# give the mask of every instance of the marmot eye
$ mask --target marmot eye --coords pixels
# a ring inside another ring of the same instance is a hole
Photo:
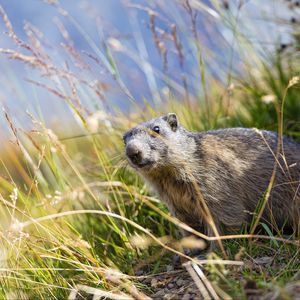
[[[151,129],[156,133],[159,134],[160,133],[160,129],[159,126],[155,126]]]

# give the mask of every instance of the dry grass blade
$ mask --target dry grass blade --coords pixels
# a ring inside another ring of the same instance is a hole
[[[214,299],[219,299],[219,298],[212,285],[209,280],[208,280],[199,266],[199,265],[193,263],[192,266],[196,273],[205,285],[207,289],[213,298]]]
[[[78,285],[73,289],[69,295],[68,300],[73,300],[77,299],[77,296],[80,295],[80,292],[84,292],[88,294],[93,295],[93,300],[100,299],[103,297],[106,299],[123,300],[134,300],[134,298],[121,292],[117,293],[115,293],[98,289],[84,285]]]
[[[209,281],[206,277],[203,272],[197,264],[191,263],[189,262],[184,264],[184,266],[194,281],[204,299],[216,299],[216,300],[220,299]]]

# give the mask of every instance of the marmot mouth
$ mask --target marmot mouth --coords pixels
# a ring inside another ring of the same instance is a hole
[[[155,163],[149,160],[141,162],[140,163],[131,161],[131,163],[134,168],[141,169],[148,167],[150,167],[148,168],[152,167],[154,164]]]
[[[153,164],[153,162],[145,162],[147,163],[141,163],[136,165],[140,168],[142,168],[148,166],[152,166]]]

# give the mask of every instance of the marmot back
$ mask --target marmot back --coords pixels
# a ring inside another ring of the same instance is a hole
[[[265,209],[261,220],[269,225],[280,229],[284,226],[291,226],[295,228],[299,225],[300,207],[300,145],[285,136],[282,141],[283,146],[280,155],[276,157],[278,138],[277,133],[254,129],[234,128],[195,133],[190,132],[180,125],[175,114],[169,114],[141,124],[130,130],[123,136],[126,147],[126,154],[130,165],[140,173],[158,193],[161,198],[167,205],[172,214],[195,229],[212,236],[212,230],[205,220],[198,197],[200,191],[221,235],[224,228],[229,229],[238,228],[243,224],[251,222],[255,210],[260,200],[262,200],[269,184],[275,164],[277,164],[275,180]]]

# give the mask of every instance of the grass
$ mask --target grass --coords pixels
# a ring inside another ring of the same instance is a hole
[[[3,9],[2,13],[9,35],[17,47],[10,49],[1,49],[2,53],[31,67],[46,79],[39,81],[31,81],[35,89],[44,89],[46,93],[63,101],[70,110],[83,133],[77,138],[65,139],[64,129],[47,129],[42,118],[29,114],[32,130],[24,130],[16,125],[16,115],[7,109],[4,115],[14,143],[3,148],[0,163],[0,214],[1,218],[0,299],[18,298],[23,299],[65,299],[80,289],[82,294],[89,293],[108,296],[108,292],[121,298],[129,295],[138,299],[145,296],[136,289],[138,285],[135,275],[140,269],[148,274],[164,271],[170,263],[170,257],[181,249],[176,240],[180,239],[178,221],[171,217],[165,207],[148,189],[144,182],[128,166],[125,159],[122,134],[135,124],[158,114],[158,105],[146,100],[143,106],[137,103],[123,81],[111,45],[106,45],[106,53],[102,52],[86,33],[82,34],[108,72],[133,105],[133,114],[122,113],[119,107],[93,114],[90,110],[90,96],[102,98],[102,90],[81,78],[81,69],[74,73],[65,68],[60,68],[40,49],[33,48],[34,44],[21,41],[15,34]],[[170,92],[164,102],[159,104],[159,114],[172,111],[177,113],[182,124],[193,130],[200,130],[232,126],[257,127],[276,131],[278,127],[278,109],[285,98],[284,109],[280,109],[284,134],[290,135],[299,141],[300,107],[297,82],[287,90],[291,79],[299,75],[297,56],[285,54],[273,55],[269,62],[262,62],[259,73],[255,75],[247,67],[242,78],[230,70],[228,75],[234,83],[227,86],[208,76],[194,26],[192,36],[197,49],[201,85],[205,88],[205,92],[195,96],[189,94],[184,80],[179,84],[185,95],[184,101]],[[289,244],[289,238],[279,234],[275,235],[266,225],[261,224],[261,234],[269,239],[246,238],[246,230],[239,232],[240,237],[224,240],[224,246],[230,260],[243,262],[244,266],[209,264],[203,265],[209,279],[220,293],[225,292],[234,299],[241,299],[249,295],[249,286],[266,297],[277,293],[288,299],[287,286],[299,284],[299,245]],[[184,64],[184,56],[177,31],[172,26],[173,49],[180,61],[180,65]],[[158,30],[154,17],[151,17],[150,31]],[[187,7],[191,20],[195,20],[193,8]],[[211,259],[222,259],[220,252],[212,255]],[[170,87],[176,86],[171,77],[167,80]],[[72,18],[68,17],[79,30],[84,31]],[[71,53],[77,53],[75,48],[69,48]],[[73,47],[71,41],[66,40],[66,44]],[[166,65],[166,58],[163,54],[162,59]]]

